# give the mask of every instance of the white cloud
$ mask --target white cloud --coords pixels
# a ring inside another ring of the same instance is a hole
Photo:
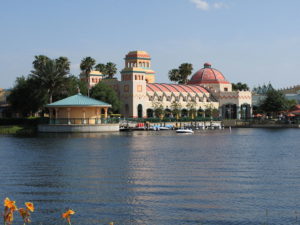
[[[227,6],[223,3],[221,2],[217,2],[213,4],[213,7],[216,9],[218,9],[226,7]]]
[[[196,7],[197,8],[201,10],[202,10],[206,11],[210,9],[210,8],[219,9],[227,7],[226,4],[225,4],[221,2],[208,3],[208,1],[206,0],[190,0],[190,2],[194,3]]]
[[[207,10],[209,9],[209,5],[207,1],[203,0],[190,0],[191,2],[195,4],[198,9],[203,10]]]

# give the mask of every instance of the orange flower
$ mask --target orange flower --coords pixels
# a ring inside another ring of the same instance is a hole
[[[4,200],[4,206],[8,208],[13,211],[17,210],[17,206],[15,205],[15,201],[11,201],[8,197]]]
[[[28,210],[31,210],[29,211],[34,212],[34,207],[33,203],[29,202],[26,202],[25,204]]]
[[[70,209],[69,210],[62,214],[62,218],[66,219],[69,224],[71,224],[70,215],[76,214],[74,213],[76,212]]]

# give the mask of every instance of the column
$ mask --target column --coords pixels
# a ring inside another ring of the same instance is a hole
[[[108,108],[104,108],[105,112],[104,118],[107,119],[107,116]]]
[[[238,121],[239,120],[241,119],[241,107],[240,106],[236,106],[236,112]]]
[[[68,125],[72,124],[71,123],[70,118],[70,113],[71,109],[69,108],[67,108],[67,113],[68,121]]]
[[[223,113],[223,107],[221,105],[219,108],[219,116],[220,118],[224,118]]]
[[[58,124],[59,123],[58,118],[58,108],[55,108],[55,124]]]
[[[86,124],[86,112],[84,108],[83,109],[83,124]]]

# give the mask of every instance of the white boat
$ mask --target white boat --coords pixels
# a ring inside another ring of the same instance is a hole
[[[170,130],[172,128],[168,127],[160,127],[160,130]]]
[[[193,134],[195,132],[193,130],[189,129],[178,129],[177,128],[176,133],[189,133]]]

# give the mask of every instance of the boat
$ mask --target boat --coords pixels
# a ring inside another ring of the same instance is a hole
[[[168,127],[162,127],[164,126],[160,127],[160,130],[170,130],[172,128]]]
[[[184,129],[178,129],[177,128],[176,133],[188,133],[192,134],[195,132],[191,129],[187,129],[183,128]]]

